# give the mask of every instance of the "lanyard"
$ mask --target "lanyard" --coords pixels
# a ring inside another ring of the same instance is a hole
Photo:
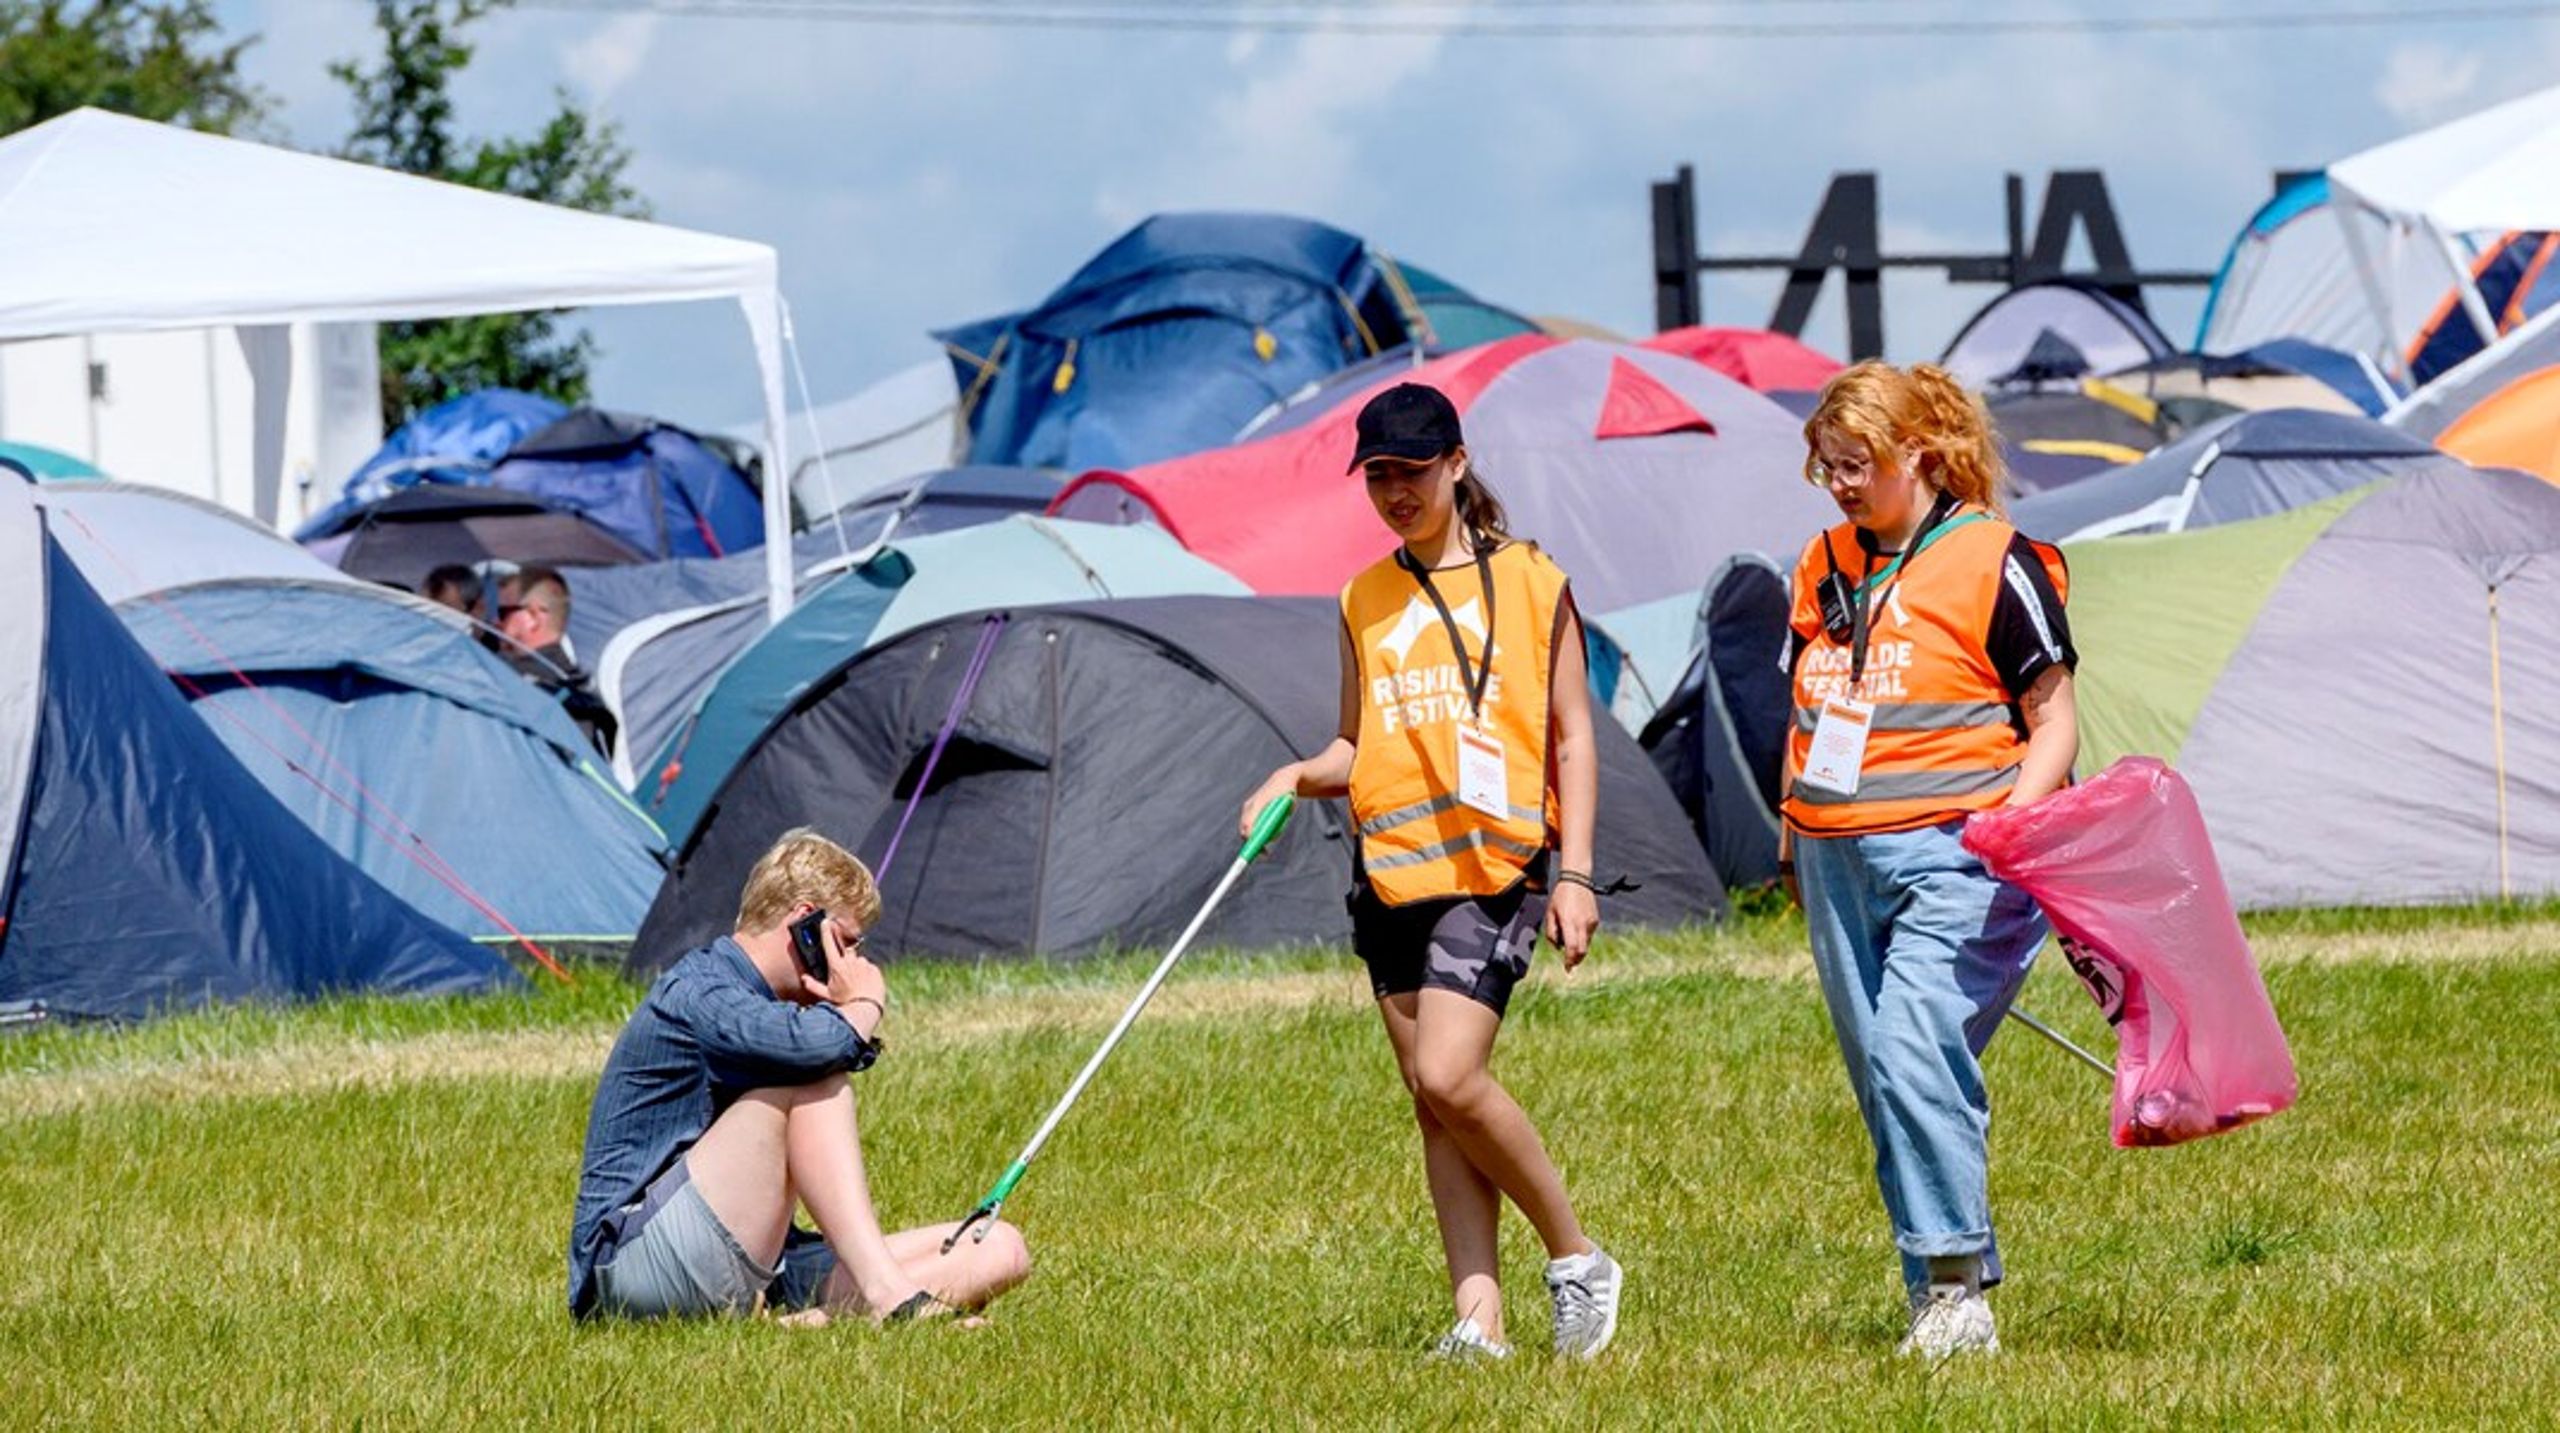
[[[1453,613],[1437,589],[1428,570],[1406,548],[1398,548],[1397,562],[1413,575],[1439,615],[1451,643],[1463,685],[1467,688],[1471,716],[1481,724],[1481,707],[1489,684],[1495,597],[1487,549],[1478,544],[1474,554],[1485,617],[1485,656],[1481,664],[1472,664]]]
[[[1898,553],[1882,570],[1866,574],[1856,588],[1851,606],[1851,692],[1855,691],[1862,678],[1868,654],[1869,612],[1872,599],[1915,559],[1918,554],[1941,537],[1955,529],[1985,519],[1984,513],[1958,513],[1952,508],[1941,511],[1933,506],[1920,531],[1902,553]],[[1835,576],[1840,571],[1827,539],[1824,546]]]

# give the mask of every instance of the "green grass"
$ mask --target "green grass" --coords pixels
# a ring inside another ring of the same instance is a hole
[[[1994,1196],[2013,1279],[1997,1296],[2006,1354],[1933,1372],[1893,1361],[1900,1298],[1859,1126],[1792,928],[1765,916],[1734,932],[1611,942],[1569,983],[1547,964],[1517,999],[1496,1067],[1543,1127],[1589,1224],[1631,1270],[1620,1343],[1599,1365],[1440,1370],[1415,1357],[1445,1321],[1445,1293],[1408,1116],[1356,972],[1339,954],[1205,959],[1180,973],[1014,1199],[1040,1268],[985,1329],[783,1331],[764,1324],[574,1328],[563,1311],[563,1241],[592,1071],[636,989],[602,971],[519,999],[420,1004],[376,1000],[186,1017],[121,1032],[52,1032],[0,1042],[0,1383],[7,1426],[427,1426],[485,1422],[599,1426],[1589,1426],[2546,1424],[2560,1395],[2560,1085],[2550,1071],[2560,1008],[2559,920],[2470,912],[2358,924],[2277,920],[2253,925],[2304,1076],[2302,1107],[2238,1134],[2164,1151],[2111,1149],[2102,1083],[2020,1030],[1993,1045]],[[899,970],[896,1048],[859,1086],[876,1190],[894,1223],[951,1218],[972,1204],[1092,1046],[1147,962]],[[1515,1217],[1505,1235],[1513,1332],[1531,1346],[1544,1329],[1534,1243]],[[2046,962],[2027,1003],[2087,1044],[2106,1036],[2059,961]]]

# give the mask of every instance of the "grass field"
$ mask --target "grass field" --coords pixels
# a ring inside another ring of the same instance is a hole
[[[986,1329],[784,1331],[767,1324],[576,1328],[563,1312],[563,1243],[591,1081],[635,989],[603,974],[528,998],[430,1006],[364,1001],[0,1040],[0,1425],[84,1427],[419,1427],[481,1422],[610,1427],[2120,1425],[2549,1425],[2560,1402],[2560,913],[2271,919],[2253,929],[2303,1074],[2300,1108],[2240,1134],[2161,1152],[2110,1148],[2102,1083],[2015,1027],[1992,1046],[1994,1197],[2013,1278],[1996,1297],[2006,1354],[1929,1371],[1892,1359],[1901,1305],[1862,1138],[1793,926],[1766,918],[1723,933],[1609,941],[1571,982],[1546,961],[1518,1000],[1496,1066],[1545,1129],[1589,1224],[1631,1272],[1619,1343],[1596,1365],[1439,1369],[1416,1357],[1444,1323],[1444,1291],[1408,1115],[1362,986],[1346,956],[1203,960],[1181,972],[1014,1199],[1040,1267]],[[972,1203],[1106,1027],[1143,967],[1127,960],[1080,968],[893,971],[895,1049],[859,1086],[876,1190],[894,1223],[952,1218]],[[1535,1245],[1515,1216],[1505,1236],[1514,1335],[1534,1349],[1545,1328]],[[2089,1044],[2106,1036],[2057,959],[2038,972],[2025,1003]]]

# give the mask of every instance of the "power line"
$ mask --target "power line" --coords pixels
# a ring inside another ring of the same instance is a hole
[[[2560,2],[2464,4],[2432,8],[2304,9],[2168,16],[2128,14],[1799,20],[1663,19],[1593,19],[1583,6],[1575,19],[1529,19],[1453,13],[1447,19],[1423,20],[1368,13],[1340,14],[1304,5],[1169,8],[1139,0],[1079,4],[1048,1],[958,0],[943,5],[909,0],[515,0],[521,9],[763,20],[797,20],[866,25],[1226,33],[1240,30],[1468,39],[1632,39],[1719,38],[1736,40],[1970,38],[2044,34],[2196,33],[2488,23],[2560,16]],[[1879,3],[1875,0],[1791,0],[1803,4]]]

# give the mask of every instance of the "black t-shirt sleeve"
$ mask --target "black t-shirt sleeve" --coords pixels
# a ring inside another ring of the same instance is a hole
[[[2043,672],[2051,667],[2076,668],[2077,658],[2064,609],[2040,557],[2027,538],[2015,536],[2002,562],[1999,588],[1984,648],[2005,687],[2013,697],[2022,695]]]

